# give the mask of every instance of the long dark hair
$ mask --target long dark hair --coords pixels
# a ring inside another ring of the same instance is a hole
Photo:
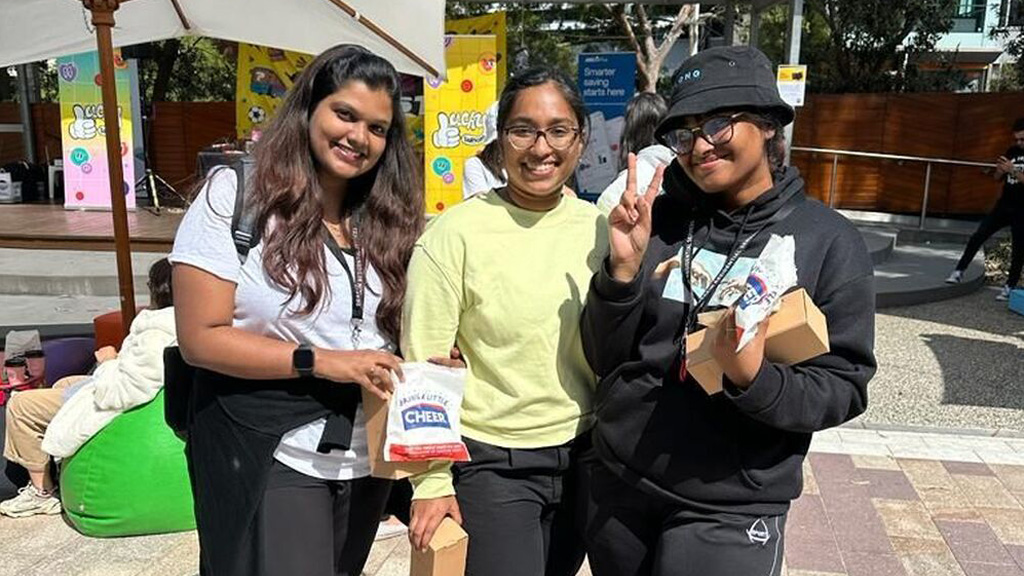
[[[507,122],[520,92],[526,89],[547,83],[551,83],[560,91],[575,115],[580,131],[579,137],[585,145],[589,128],[589,118],[585,104],[575,83],[563,72],[557,69],[543,66],[530,68],[512,77],[505,85],[499,99],[497,117],[497,142],[503,140]],[[503,153],[499,144],[494,152],[489,161],[503,167],[504,163]],[[499,170],[495,175],[501,175]]]
[[[638,153],[642,149],[656,143],[654,132],[669,109],[663,97],[656,93],[650,92],[641,92],[632,98],[627,105],[624,120],[624,127],[619,144],[619,155],[620,169],[626,167],[628,153]]]
[[[310,147],[309,121],[318,103],[350,81],[361,81],[373,90],[384,90],[392,100],[393,118],[386,136],[386,148],[379,162],[369,172],[349,181],[341,217],[353,216],[359,229],[359,246],[382,280],[383,292],[376,316],[379,329],[396,343],[399,338],[401,309],[406,287],[406,269],[414,243],[423,228],[424,201],[418,165],[406,136],[404,116],[400,106],[401,88],[399,76],[390,63],[358,45],[339,45],[322,52],[300,74],[254,151],[255,166],[250,193],[259,211],[258,226],[265,231],[263,264],[268,277],[288,291],[292,299],[300,295],[304,304],[301,313],[310,315],[329,291],[323,244],[323,217],[316,163]]]

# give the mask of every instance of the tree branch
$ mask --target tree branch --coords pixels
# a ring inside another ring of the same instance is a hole
[[[645,9],[643,4],[636,4],[635,7],[637,11],[640,30],[644,45],[645,52],[649,60],[657,54],[657,48],[654,42],[653,31]]]

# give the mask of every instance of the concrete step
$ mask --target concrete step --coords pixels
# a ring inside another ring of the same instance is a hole
[[[982,217],[970,220],[935,218],[928,218],[923,229],[919,225],[920,218],[916,216],[852,210],[840,210],[839,212],[856,225],[860,230],[894,231],[898,232],[898,242],[923,243],[928,242],[951,243],[965,243],[977,227]],[[993,242],[1010,237],[1009,228],[1007,227],[993,235]]]
[[[888,260],[875,266],[876,304],[878,308],[913,305],[959,297],[973,292],[985,285],[983,254],[978,254],[965,272],[961,284],[946,284],[945,280],[954,268],[963,250],[963,244],[933,243],[900,243],[893,250]]]
[[[81,296],[104,297],[117,296],[119,292],[116,258],[114,252],[95,252],[58,250],[0,249],[0,295],[67,296]],[[135,291],[145,294],[149,267],[164,254],[132,253],[133,282]]]
[[[39,329],[44,337],[91,334],[93,318],[104,313],[119,310],[120,305],[118,296],[51,296],[5,295],[0,294],[0,344],[8,331],[14,329]],[[136,293],[136,301],[138,305],[148,304],[148,296]]]
[[[891,255],[897,243],[898,231],[884,228],[861,228],[860,232],[867,246],[874,265],[880,264],[886,261]]]

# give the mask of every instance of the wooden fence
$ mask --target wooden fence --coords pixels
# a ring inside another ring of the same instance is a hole
[[[873,152],[993,163],[1012,143],[1011,125],[1016,118],[1024,116],[1024,93],[959,94],[931,93],[927,94],[895,94],[813,95],[798,113],[794,131],[794,145],[799,146]],[[863,158],[840,157],[836,178],[836,207],[897,213],[920,213],[927,164]],[[986,213],[1000,193],[1002,183],[993,180],[991,172],[977,167],[958,167],[934,164],[932,168],[928,214],[934,216],[965,216]],[[828,202],[833,155],[793,152],[792,162],[801,169],[811,194]]]
[[[1011,144],[1010,127],[1015,118],[1024,116],[1024,93],[962,94],[932,93],[928,94],[882,94],[810,95],[806,105],[798,110],[794,136],[795,145],[800,146],[991,162]],[[155,171],[179,189],[186,189],[195,177],[197,152],[211,143],[234,138],[234,104],[229,102],[197,103],[156,102],[148,148]],[[920,213],[926,164],[848,157],[839,159],[834,200],[837,207],[900,213]],[[986,212],[1000,193],[1001,185],[982,169],[933,165],[930,189],[929,214],[936,216],[971,216]],[[37,157],[41,162],[60,155],[59,111],[56,104],[33,105]],[[833,162],[832,155],[794,152],[792,162],[802,170],[810,193],[827,203]],[[23,158],[20,134],[0,134],[0,164]],[[0,122],[18,122],[18,109],[14,103],[0,103]]]

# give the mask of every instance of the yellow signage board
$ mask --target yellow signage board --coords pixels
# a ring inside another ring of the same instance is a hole
[[[487,110],[497,98],[497,72],[494,36],[447,36],[445,40],[445,53],[447,65],[447,81],[427,77],[424,88],[424,144],[426,209],[428,213],[437,214],[462,200],[462,179],[464,162],[484,146],[488,135],[485,120]]]
[[[240,139],[249,139],[255,131],[259,132],[274,115],[297,76],[312,59],[311,55],[244,43],[239,43],[238,54],[238,69],[236,89],[236,126],[237,134]]]
[[[445,24],[446,34],[457,35],[494,35],[496,44],[495,55],[497,66],[497,92],[501,91],[507,78],[507,43],[506,12],[502,11],[495,13],[455,20],[447,20]]]

